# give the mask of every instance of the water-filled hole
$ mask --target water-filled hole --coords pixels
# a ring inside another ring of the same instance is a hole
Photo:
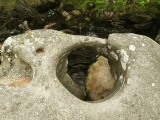
[[[119,82],[117,82],[114,75],[115,74],[114,70],[116,70],[111,68],[109,59],[108,61],[108,56],[104,56],[102,52],[102,55],[98,52],[97,51],[95,48],[91,47],[82,47],[73,50],[68,54],[63,55],[59,61],[57,68],[57,76],[58,78],[65,88],[77,97],[82,100],[86,101],[90,101],[105,100],[111,98],[118,90],[120,85]],[[87,90],[87,81],[89,74],[92,74],[93,74],[92,79],[92,81],[89,87],[95,86],[93,88],[94,90],[90,94]],[[110,85],[105,83],[107,82],[102,80],[98,86],[99,83],[97,81],[99,81],[98,78],[105,78],[109,79],[110,79],[111,76],[112,78],[109,84]],[[97,66],[97,62],[100,61],[101,58],[103,58],[104,62],[103,63],[106,63],[101,65],[101,63],[101,61]],[[91,71],[91,73],[89,73],[91,66],[94,68],[94,75]],[[97,77],[97,79],[95,83],[94,81],[94,77]],[[70,84],[74,83],[75,88]],[[64,79],[68,79],[68,77],[70,82],[69,82]],[[102,92],[96,92],[97,89],[98,91],[102,90]],[[108,88],[107,90],[106,85],[109,85],[108,86]],[[109,72],[109,74],[104,72]],[[83,92],[83,98],[82,96],[81,92],[82,94]],[[106,69],[105,67],[107,67],[107,71]],[[80,92],[78,93],[75,92]],[[67,63],[67,67],[66,65]]]
[[[72,51],[70,53],[68,56],[68,69],[67,73],[71,76],[72,80],[77,84],[78,84],[85,94],[85,81],[87,77],[88,71],[89,66],[96,61],[96,57],[97,58],[99,54],[96,50],[97,49],[95,49],[91,47],[82,47],[84,48],[79,48]]]

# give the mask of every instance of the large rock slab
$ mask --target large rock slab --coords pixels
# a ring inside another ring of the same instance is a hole
[[[147,37],[133,34],[111,34],[107,40],[93,37],[81,36],[75,36],[52,30],[36,30],[34,31],[30,31],[24,34],[10,37],[5,41],[2,47],[2,62],[0,72],[1,80],[8,78],[20,78],[31,77],[32,79],[30,83],[22,87],[17,87],[5,85],[0,85],[0,118],[3,120],[59,120],[68,120],[103,120],[107,119],[112,120],[123,119],[158,119],[160,115],[160,74],[160,46]],[[67,68],[67,56],[69,52],[79,47],[83,47],[86,46],[90,46],[95,48],[99,53],[106,54],[105,48],[108,48],[108,59],[112,74],[116,82],[114,88],[107,97],[101,100],[92,102],[82,101],[69,92],[61,83],[66,74]],[[107,41],[107,47],[105,46]]]

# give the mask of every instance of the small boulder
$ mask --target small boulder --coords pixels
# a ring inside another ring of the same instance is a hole
[[[86,80],[86,87],[87,97],[91,100],[96,100],[101,99],[107,96],[109,92],[109,90],[111,90],[113,88],[115,81],[110,71],[110,67],[108,63],[108,59],[102,56],[100,56],[96,62],[91,65],[88,71],[88,76]]]
[[[19,29],[21,32],[25,32],[30,30],[29,25],[28,27],[28,22],[26,20],[24,21],[19,25]]]
[[[136,12],[138,13],[133,13],[126,15],[128,16],[128,20],[134,23],[140,24],[141,23],[145,23],[150,21],[153,20],[154,17],[150,14],[142,12]]]
[[[134,28],[138,30],[145,30],[150,28],[153,27],[154,23],[154,22],[151,21],[151,22],[144,23],[140,24],[134,24]]]

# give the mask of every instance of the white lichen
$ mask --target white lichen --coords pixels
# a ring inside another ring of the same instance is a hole
[[[130,78],[127,79],[127,84],[131,84],[132,83],[132,79]]]
[[[130,45],[129,48],[130,51],[135,51],[136,49],[137,48],[133,45]]]
[[[117,54],[118,52],[121,60],[121,63],[123,70],[126,70],[126,66],[129,59],[129,56],[128,56],[126,51],[123,49],[120,50],[119,51],[118,49]]]
[[[10,37],[8,37],[6,41],[5,39],[4,45],[5,43],[4,47],[6,44],[7,46],[11,46],[12,40],[14,40]]]
[[[122,74],[119,78],[120,82],[123,83],[123,76]]]
[[[37,60],[34,59],[31,61],[35,62]]]
[[[152,87],[155,87],[155,83],[152,83]]]
[[[20,48],[24,48],[24,45],[20,45]]]
[[[31,46],[34,51],[35,49],[35,47],[33,46]]]
[[[107,45],[108,49],[111,49],[111,46],[108,45],[108,47]]]
[[[144,42],[143,44],[142,42],[142,46],[145,46]]]
[[[18,54],[15,54],[15,58],[18,58],[17,55]]]
[[[137,39],[137,37],[135,36],[132,38]]]
[[[39,42],[40,40],[40,38],[35,38],[35,42]]]
[[[66,66],[68,66],[68,59],[66,59]]]
[[[8,48],[7,53],[11,52],[11,49],[9,49]]]
[[[11,61],[11,58],[8,58],[8,61]]]
[[[33,33],[31,36],[32,37],[34,37]]]
[[[128,69],[131,69],[130,65],[129,67],[128,65]]]
[[[118,60],[118,57],[112,50],[111,55],[111,56],[117,60]]]
[[[45,43],[43,42],[38,42],[43,45]]]

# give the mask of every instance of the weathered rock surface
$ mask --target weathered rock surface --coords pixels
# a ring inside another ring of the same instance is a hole
[[[109,93],[109,91],[113,88],[115,81],[110,71],[110,66],[109,66],[107,58],[106,58],[102,56],[98,57],[97,61],[90,66],[88,71],[88,75],[86,81],[86,89],[87,95],[90,100],[97,100],[105,98]]]
[[[64,120],[68,119],[73,120],[103,120],[107,119],[112,120],[123,119],[121,120],[128,119],[132,120],[139,119],[159,119],[160,113],[159,108],[160,110],[160,73],[159,75],[160,67],[160,46],[147,37],[133,34],[111,34],[107,42],[108,48],[108,59],[112,74],[113,74],[116,81],[115,87],[105,99],[91,103],[78,99],[73,95],[58,81],[64,79],[67,70],[66,63],[67,56],[70,51],[79,47],[88,46],[94,47],[101,52],[105,50],[101,50],[106,47],[106,40],[101,38],[78,36],[68,35],[64,33],[51,30],[37,30],[35,31],[30,31],[24,34],[8,38],[2,46],[2,54],[3,60],[0,71],[1,78],[5,77],[30,76],[32,77],[32,81],[27,85],[23,87],[16,87],[0,85],[0,118],[3,120],[51,120]],[[38,51],[42,51],[40,55]]]
[[[159,44],[160,44],[160,29],[155,39],[155,41]]]
[[[69,91],[70,92],[78,98],[82,100],[85,100],[85,96],[83,92],[80,88],[79,86],[78,88],[78,86],[71,78],[68,74],[66,74],[64,79],[62,80],[61,81],[61,82]]]

